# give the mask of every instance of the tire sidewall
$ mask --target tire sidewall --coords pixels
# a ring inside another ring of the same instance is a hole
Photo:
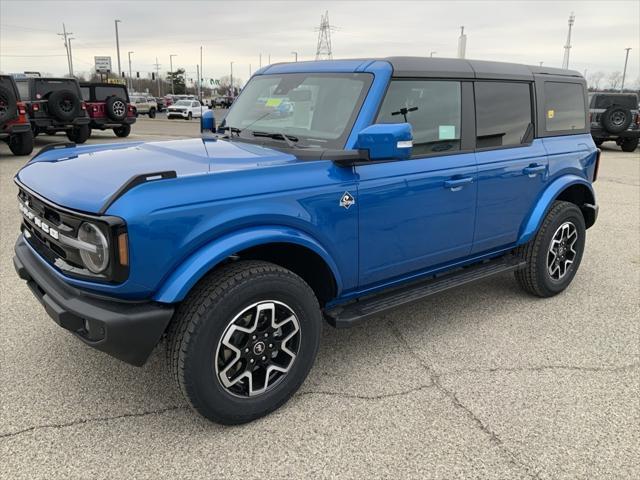
[[[113,120],[117,121],[121,121],[125,119],[127,114],[127,104],[126,100],[120,97],[116,96],[112,96],[107,99],[106,103],[107,115]],[[123,114],[118,115],[114,110],[114,106],[116,102],[121,102],[124,106],[124,110]]]
[[[321,325],[320,312],[313,293],[302,281],[293,276],[289,277],[268,274],[255,279],[250,279],[233,287],[222,295],[212,304],[208,306],[196,335],[191,336],[184,358],[185,384],[183,388],[191,389],[190,393],[198,398],[199,412],[205,416],[221,423],[242,423],[267,414],[282,405],[301,385],[312,366],[318,350]],[[298,354],[291,369],[283,380],[269,391],[254,398],[239,397],[227,392],[217,377],[214,364],[219,341],[232,319],[250,305],[266,300],[275,300],[283,303],[293,310],[299,321],[301,338]]]
[[[561,292],[571,283],[579,268],[584,251],[586,236],[586,229],[583,215],[579,208],[574,205],[568,205],[547,224],[543,234],[540,239],[539,251],[536,260],[536,267],[539,284],[549,293],[554,294]],[[577,254],[569,272],[562,278],[558,280],[553,279],[548,271],[547,262],[547,256],[550,245],[556,231],[562,224],[569,221],[574,224],[577,230],[578,238],[576,245]]]
[[[12,91],[4,87],[0,87],[0,97],[3,97],[6,102],[4,115],[0,119],[0,126],[12,120],[18,116],[17,99]]]
[[[62,121],[71,121],[79,115],[80,107],[80,101],[78,96],[70,90],[60,90],[51,93],[48,98],[48,108],[51,115]],[[68,113],[60,108],[60,102],[66,99],[72,103],[72,108]]]
[[[632,120],[632,116],[631,111],[619,106],[613,106],[608,108],[602,115],[602,125],[605,129],[611,133],[618,133],[622,132],[628,128]],[[621,112],[625,116],[623,124],[617,125],[613,124],[612,119],[613,115],[617,112]]]

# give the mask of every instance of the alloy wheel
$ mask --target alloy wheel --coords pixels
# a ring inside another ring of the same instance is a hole
[[[578,234],[576,226],[571,222],[564,222],[555,232],[550,243],[547,256],[547,262],[548,272],[552,279],[558,281],[565,277],[568,271],[570,271],[577,255],[575,247],[578,239]]]

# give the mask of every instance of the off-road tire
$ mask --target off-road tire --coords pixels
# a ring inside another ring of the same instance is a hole
[[[598,147],[602,146],[602,145],[604,141],[601,139],[594,139],[594,144]]]
[[[633,152],[638,146],[639,142],[639,138],[624,138],[620,144],[622,151],[627,152]]]
[[[80,99],[72,90],[59,90],[51,93],[48,97],[48,110],[51,115],[60,120],[66,122],[71,121],[79,115],[80,111]]]
[[[178,308],[167,331],[166,358],[168,367],[184,396],[194,410],[210,420],[224,424],[239,424],[248,422],[268,414],[284,404],[301,386],[312,366],[318,349],[322,320],[318,302],[311,288],[299,277],[287,269],[267,262],[248,260],[228,264],[210,273],[195,286]],[[300,327],[300,340],[298,353],[286,376],[271,389],[259,395],[251,397],[236,397],[224,387],[215,372],[214,364],[220,339],[231,320],[248,306],[257,302],[270,300],[282,302],[289,306],[298,319]]]
[[[117,127],[113,129],[114,133],[117,137],[122,137],[120,138],[128,137],[131,131],[131,127],[128,123],[119,127]]]
[[[553,296],[563,291],[572,281],[579,267],[584,250],[586,229],[583,214],[576,204],[564,201],[556,201],[547,214],[534,238],[527,243],[517,248],[515,253],[526,261],[526,267],[515,271],[515,277],[520,286],[529,293],[544,298]],[[576,228],[578,236],[576,244],[576,256],[571,267],[561,279],[556,280],[551,277],[547,264],[547,256],[552,239],[558,228],[565,222],[571,222]]]
[[[632,115],[630,110],[617,105],[612,105],[601,114],[600,121],[603,128],[610,133],[616,134],[624,131],[628,128],[632,121]]]
[[[17,104],[17,99],[15,95],[11,90],[4,87],[0,87],[0,126],[4,125],[7,122],[16,118],[18,113]]]
[[[90,136],[91,131],[88,125],[80,125],[73,128],[69,130],[67,130],[66,134],[69,140],[77,144],[81,144],[85,143]]]
[[[34,137],[31,131],[27,131],[19,134],[13,134],[8,141],[8,145],[12,153],[19,156],[31,154],[33,150],[34,146]]]
[[[148,117],[151,118],[155,118],[156,116],[156,110],[153,108],[151,108],[148,113]]]
[[[125,119],[127,114],[127,104],[126,100],[120,97],[116,96],[109,96],[106,101],[105,106],[108,117],[115,121],[121,121]]]

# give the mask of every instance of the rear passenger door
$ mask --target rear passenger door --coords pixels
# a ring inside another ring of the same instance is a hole
[[[472,254],[507,246],[516,241],[521,225],[531,210],[536,199],[548,182],[548,160],[542,139],[534,139],[533,85],[529,82],[501,81],[476,81],[474,86],[476,111],[476,158],[478,166],[478,203],[475,233]]]
[[[373,162],[355,167],[358,178],[360,286],[365,286],[403,276],[462,258],[469,254],[473,239],[477,183],[475,157],[473,150],[473,129],[468,126],[467,119],[473,122],[472,83],[455,80],[398,79],[391,82],[380,110],[376,123],[396,123],[406,121],[413,126],[413,154],[411,159],[385,162]]]

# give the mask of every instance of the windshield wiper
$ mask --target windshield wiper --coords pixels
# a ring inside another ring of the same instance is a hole
[[[251,131],[251,134],[255,137],[266,137],[278,140],[284,140],[290,148],[297,148],[296,142],[300,141],[297,137],[283,133],[283,132],[274,133],[258,131]]]

